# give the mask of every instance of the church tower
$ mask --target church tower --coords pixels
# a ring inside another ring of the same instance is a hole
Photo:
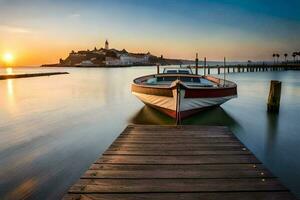
[[[105,49],[108,50],[109,49],[109,45],[108,40],[106,40],[105,45]]]

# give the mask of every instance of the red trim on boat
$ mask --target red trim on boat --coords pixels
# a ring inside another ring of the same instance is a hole
[[[170,88],[162,88],[150,87],[146,87],[142,85],[140,85],[132,84],[131,88],[132,92],[140,93],[144,94],[160,96],[171,97],[173,97],[172,89]]]
[[[221,97],[232,96],[237,95],[237,88],[235,87],[231,88],[223,88],[205,89],[190,89],[186,88],[185,91],[185,98],[214,98]]]

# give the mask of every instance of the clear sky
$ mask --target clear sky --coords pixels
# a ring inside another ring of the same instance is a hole
[[[10,51],[15,57],[14,65],[38,65],[44,63],[56,63],[60,57],[65,58],[71,50],[93,49],[95,47],[103,47],[105,39],[108,39],[112,48],[123,49],[133,52],[150,52],[156,55],[162,54],[166,57],[192,59],[197,51],[201,57],[205,56],[210,60],[221,60],[225,56],[230,60],[240,61],[245,60],[271,60],[274,52],[282,54],[300,50],[300,0],[295,0],[215,0],[0,0],[0,55]]]

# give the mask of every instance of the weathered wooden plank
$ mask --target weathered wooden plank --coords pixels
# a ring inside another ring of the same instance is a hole
[[[269,178],[264,179],[258,178],[252,178],[250,179],[244,178],[242,179],[80,179],[75,185],[70,188],[69,192],[72,193],[128,193],[153,192],[220,192],[225,191],[230,192],[237,191],[286,191],[287,189],[280,184],[277,179]]]
[[[156,134],[154,133],[161,134],[175,133],[188,134],[192,133],[195,134],[202,134],[202,133],[206,134],[208,133],[217,134],[232,133],[227,129],[188,129],[184,130],[180,129],[158,129],[152,128],[150,129],[138,129],[126,130],[121,133],[124,134]]]
[[[64,197],[64,200],[108,200],[106,199],[113,200],[137,200],[141,199],[146,200],[164,200],[168,199],[173,200],[179,199],[184,200],[239,200],[296,200],[289,192],[283,191],[276,191],[274,192],[234,192],[202,193],[147,193],[125,194],[69,194]]]
[[[101,163],[124,164],[158,164],[156,165],[165,164],[202,164],[233,163],[261,163],[252,155],[212,155],[190,156],[130,156],[124,155],[120,156],[116,155],[111,155],[107,156],[105,155],[96,161],[96,163]]]
[[[166,138],[168,139],[150,139],[140,138],[142,139],[134,138],[117,138],[114,142],[114,144],[124,143],[127,144],[136,143],[147,144],[145,143],[152,144],[176,144],[191,144],[196,143],[196,144],[215,143],[239,143],[239,141],[235,138],[203,138],[197,139],[193,138],[175,139]]]
[[[192,145],[188,146],[184,145],[183,146],[165,145],[161,145],[160,148],[157,148],[157,146],[146,146],[148,145],[140,146],[129,146],[121,145],[115,146],[113,145],[109,147],[108,151],[115,151],[119,150],[130,151],[155,151],[159,150],[163,152],[164,151],[238,151],[242,150],[243,151],[248,150],[244,147],[239,145],[234,146],[208,145],[203,145],[199,146],[199,145],[196,146]]]
[[[227,143],[215,143],[209,144],[211,143],[195,144],[169,144],[165,145],[159,144],[141,144],[137,143],[131,144],[127,144],[113,143],[110,147],[110,148],[127,147],[134,147],[136,148],[141,147],[145,149],[152,148],[157,148],[155,149],[164,148],[172,148],[187,149],[191,148],[208,147],[235,147],[244,148],[244,147],[241,143],[235,142],[229,142]]]
[[[239,155],[246,155],[251,154],[251,152],[247,150],[244,151],[242,150],[228,151],[222,150],[217,151],[215,150],[207,151],[209,150],[203,151],[182,151],[184,150],[178,151],[174,150],[174,151],[151,150],[150,151],[140,150],[109,150],[105,152],[104,151],[103,155],[142,155],[146,156],[153,155],[153,156],[158,155],[164,156],[169,155],[178,156],[182,156],[187,155],[185,156],[192,155],[230,155],[234,154]]]
[[[149,135],[137,134],[121,135],[117,138],[123,139],[121,138],[146,139],[194,139],[211,138],[236,138],[236,137],[230,134],[217,134],[219,135],[213,134],[195,134],[185,135],[179,134],[173,133],[175,134],[147,134]]]
[[[156,129],[150,129],[146,130],[128,130],[124,131],[121,133],[122,135],[137,134],[143,135],[158,134],[167,134],[165,135],[172,134],[180,134],[184,135],[191,134],[199,134],[197,135],[206,134],[210,134],[208,133],[215,135],[231,134],[232,133],[228,130],[190,130],[185,130],[169,129],[162,130]]]
[[[184,171],[193,170],[230,170],[234,171],[239,170],[253,170],[253,168],[259,171],[259,172],[262,170],[266,170],[263,166],[262,164],[210,164],[200,165],[196,164],[186,165],[160,165],[160,166],[148,164],[147,165],[121,164],[91,164],[93,165],[89,168],[92,170],[128,170],[126,171],[133,170],[157,170],[158,168],[162,170],[186,170]]]
[[[256,170],[254,167],[250,170],[246,170],[236,169],[235,171],[231,170],[223,170],[225,169],[215,170],[209,169],[203,170],[199,170],[194,168],[190,168],[189,170],[178,169],[168,170],[163,170],[158,167],[154,170],[153,169],[149,170],[144,170],[146,169],[138,170],[88,170],[81,178],[112,178],[134,179],[139,178],[147,179],[147,178],[151,179],[156,178],[204,178],[202,179],[209,178],[270,178],[274,176],[266,170]]]
[[[174,129],[179,130],[229,130],[228,127],[224,126],[211,126],[193,125],[187,125],[189,126],[184,125],[180,126],[182,125],[143,125],[136,124],[132,125],[128,125],[128,129],[135,130],[146,130],[151,129],[149,130],[157,129],[164,130],[162,129],[170,130]]]

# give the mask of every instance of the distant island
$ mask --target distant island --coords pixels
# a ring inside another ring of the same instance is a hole
[[[117,67],[140,66],[148,66],[160,64],[161,65],[175,65],[190,64],[194,62],[194,61],[175,59],[171,59],[165,58],[161,55],[160,57],[153,55],[150,52],[146,53],[131,53],[125,50],[126,49],[121,50],[113,49],[115,48],[110,49],[108,41],[106,39],[104,48],[97,49],[96,47],[92,50],[82,50],[77,52],[71,51],[66,59],[61,58],[57,64],[45,64],[41,67]]]

